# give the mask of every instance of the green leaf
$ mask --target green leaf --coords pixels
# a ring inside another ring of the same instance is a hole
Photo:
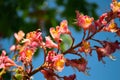
[[[72,42],[73,42],[71,37],[69,36],[71,35],[65,34],[63,35],[61,35],[62,43],[60,45],[61,51],[63,52],[70,48],[72,44]]]
[[[17,80],[22,80],[22,74],[16,74],[15,77]]]

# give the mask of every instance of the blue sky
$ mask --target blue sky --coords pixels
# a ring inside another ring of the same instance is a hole
[[[101,63],[103,62],[98,62],[96,53],[94,52],[92,57],[90,56],[87,57],[88,63],[88,67],[90,67],[90,68],[89,72],[90,76],[86,76],[86,75],[82,73],[77,71],[78,70],[73,70],[73,69],[69,67],[65,69],[64,70],[62,74],[67,74],[67,76],[70,72],[71,74],[73,73],[77,73],[77,80],[119,80],[120,78],[119,71],[120,73],[120,51],[118,51],[113,55],[116,57],[116,61],[113,61],[108,58],[104,58],[104,59],[106,62],[106,64]],[[86,0],[91,3],[92,2],[93,2],[97,3],[99,7],[98,7],[97,11],[98,15],[100,15],[105,12],[109,11],[110,7],[111,0]],[[106,37],[110,37],[110,41],[114,41],[114,35],[112,36],[111,34],[107,33],[102,33],[98,34],[94,37],[102,39],[106,39]],[[42,60],[43,56],[42,58],[42,54],[40,55],[32,61],[34,61],[33,66],[34,64],[34,67],[40,66],[38,65],[43,64],[40,62],[44,62]],[[11,42],[13,41],[12,38],[9,40],[5,40],[7,39],[1,40],[0,44],[1,42],[5,48],[8,49],[12,44]],[[78,39],[78,35],[80,37],[82,37],[82,32],[77,32],[72,28],[69,29],[72,31],[74,38]],[[34,79],[32,80],[44,80],[43,75],[39,73],[38,73],[34,75]],[[120,38],[117,37],[116,39],[120,40]],[[76,41],[77,44],[80,41]]]

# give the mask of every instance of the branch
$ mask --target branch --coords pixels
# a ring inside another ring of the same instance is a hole
[[[43,70],[43,66],[41,66],[37,68],[27,75],[30,76],[31,76],[35,74],[41,70],[42,68]]]
[[[69,48],[69,49],[62,53],[62,54],[66,55],[64,54],[70,53],[76,48],[81,46],[82,42],[81,40],[81,42],[74,46]],[[111,10],[109,13],[108,11],[108,14],[107,19],[106,17],[107,23],[108,23],[117,16],[115,15],[114,14]],[[92,37],[103,29],[104,25],[103,24],[100,28],[91,35],[86,38],[85,41],[86,41],[92,38]],[[108,15],[110,14],[111,14],[113,15]]]

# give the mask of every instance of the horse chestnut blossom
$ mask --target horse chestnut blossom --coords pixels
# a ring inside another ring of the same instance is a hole
[[[59,30],[61,33],[62,34],[71,34],[70,30],[68,28],[68,24],[67,20],[63,20],[60,24],[60,26]]]
[[[46,59],[46,63],[48,64],[49,68],[50,66],[54,68],[53,69],[60,72],[64,69],[65,59],[63,55],[61,54],[56,54],[56,52],[54,51],[49,51],[47,56]]]
[[[61,42],[61,41],[60,37],[61,33],[59,30],[59,26],[57,26],[56,29],[52,27],[51,29],[50,27],[50,33],[53,38],[56,42]]]
[[[95,19],[86,15],[82,15],[84,14],[79,13],[79,11],[76,11],[76,17],[77,21],[76,19],[76,24],[84,29],[85,31],[89,29],[89,28],[92,24],[94,20]]]
[[[67,66],[74,68],[80,72],[82,72],[86,74],[88,69],[88,64],[89,60],[84,56],[91,56],[92,52],[96,52],[98,59],[98,61],[103,61],[103,57],[108,57],[113,60],[115,60],[114,56],[112,55],[117,51],[115,50],[120,50],[120,40],[119,42],[118,38],[120,35],[120,29],[116,22],[115,18],[120,18],[120,4],[117,0],[113,0],[110,6],[111,6],[111,11],[104,13],[96,20],[92,17],[79,13],[79,11],[76,11],[76,25],[84,30],[83,33],[83,37],[75,38],[77,39],[81,39],[76,42],[74,41],[76,41],[74,37],[68,27],[68,21],[66,20],[62,20],[58,26],[50,28],[50,35],[43,37],[41,32],[40,29],[25,34],[21,29],[18,33],[14,33],[14,36],[16,40],[16,43],[10,47],[11,53],[13,52],[14,55],[11,60],[7,55],[6,57],[6,52],[3,50],[0,56],[0,69],[3,71],[0,71],[0,78],[1,80],[4,70],[5,72],[9,69],[13,69],[10,71],[14,72],[12,75],[12,79],[15,80],[19,79],[22,80],[31,80],[31,77],[38,72],[41,72],[47,80],[76,80],[76,74],[61,76],[57,73],[59,72],[59,73],[63,71],[66,66],[67,69]],[[112,33],[116,33],[118,37],[114,39],[114,43],[107,40],[102,40],[95,36],[97,34],[101,32],[103,32],[101,31]],[[33,58],[36,53],[37,53],[39,49],[43,51],[41,56],[43,56],[43,58],[39,58],[44,62],[39,62],[40,66],[36,68],[32,68],[34,67],[33,63]],[[72,56],[72,58],[68,57],[67,54]],[[92,43],[93,41],[99,44],[94,44]],[[9,68],[13,66],[17,66],[12,68]],[[68,43],[65,41],[70,40]],[[73,55],[77,56],[77,58],[73,56]],[[17,62],[19,64],[16,64],[16,60]],[[85,55],[83,54],[81,53],[85,53]],[[67,34],[68,36],[65,35]],[[89,55],[86,54],[91,54]]]
[[[78,50],[78,51],[86,53],[86,54],[91,53],[91,51],[90,42],[84,41],[83,41],[81,46]]]
[[[19,42],[23,44],[22,45],[20,44],[14,45],[10,47],[11,52],[12,51],[17,50],[19,51],[19,60],[23,62],[23,63],[27,65],[31,64],[32,60],[32,58],[35,52],[38,47],[43,47],[45,44],[42,39],[42,34],[41,36],[42,33],[38,30],[34,31],[33,31],[26,34],[26,37],[17,36],[16,40],[17,38],[22,40],[18,40],[22,42]],[[25,32],[21,31],[23,32],[19,31],[18,33],[20,36],[20,32],[22,34]]]
[[[78,71],[82,71],[82,72],[86,73],[87,67],[87,61],[83,58],[79,58],[81,59],[71,59],[73,60],[66,59],[66,64],[64,65],[68,66],[72,66],[74,68],[78,69]]]
[[[46,62],[47,62],[51,63],[52,61],[54,56],[57,55],[55,51],[51,50],[52,51],[49,51],[46,57]]]
[[[42,33],[38,30],[34,31],[33,31],[29,33],[27,33],[26,37],[27,38],[22,41],[26,43],[25,44],[30,46],[33,47],[37,47],[41,46],[41,48],[44,44],[42,37]]]
[[[71,34],[70,30],[68,29],[68,25],[67,20],[63,20],[60,24],[60,26],[56,26],[56,29],[52,27],[51,29],[50,27],[50,33],[52,37],[53,37],[56,42],[61,42],[63,40],[60,38],[61,34]]]
[[[113,0],[113,1],[110,6],[111,6],[112,11],[115,12],[120,12],[120,2],[116,1],[118,0]]]
[[[7,69],[13,66],[17,66],[16,63],[7,56],[6,57],[6,52],[3,50],[0,56],[0,69],[3,68],[3,69]]]
[[[32,57],[34,54],[34,49],[26,48],[25,48],[19,52],[19,61],[20,59],[23,63],[29,65],[27,64],[31,63],[32,59]]]
[[[58,45],[53,42],[49,36],[44,38],[46,39],[45,45],[46,47],[51,48],[58,48]]]
[[[98,26],[99,27],[103,25],[107,25],[106,17],[107,18],[108,17],[107,13],[105,13],[101,15],[97,21],[95,21],[95,26]]]
[[[114,42],[108,42],[104,41],[103,43],[103,47],[94,46],[96,47],[96,51],[98,55],[98,59],[99,61],[102,60],[103,57],[107,56],[111,59],[114,60],[114,57],[111,55],[118,49],[120,49],[120,45],[119,47],[120,42],[119,44],[118,41]]]
[[[18,42],[22,39],[24,39],[22,38],[26,35],[25,34],[21,29],[18,33],[14,33],[14,36]]]
[[[114,32],[116,32],[120,29],[116,26],[118,25],[113,21],[115,20],[112,20],[109,25],[103,28],[103,31]]]
[[[53,61],[52,59],[53,63],[54,61],[53,66],[55,70],[60,72],[64,69],[65,59],[63,55],[61,54],[57,54],[59,55],[54,56]]]

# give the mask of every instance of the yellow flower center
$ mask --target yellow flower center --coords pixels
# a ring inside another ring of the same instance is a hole
[[[91,23],[93,21],[89,18],[87,18],[85,19],[86,23]]]
[[[91,48],[90,47],[90,46],[89,42],[83,42],[83,45],[85,49]]]
[[[120,2],[119,1],[117,5],[118,5],[119,8],[120,6]]]
[[[62,67],[60,68],[64,67],[64,65],[65,61],[63,60],[58,60],[55,65],[58,67]]]
[[[110,29],[114,29],[116,26],[114,22],[112,22],[109,27]]]
[[[26,56],[27,58],[31,58],[33,53],[33,51],[31,50],[26,50]]]

